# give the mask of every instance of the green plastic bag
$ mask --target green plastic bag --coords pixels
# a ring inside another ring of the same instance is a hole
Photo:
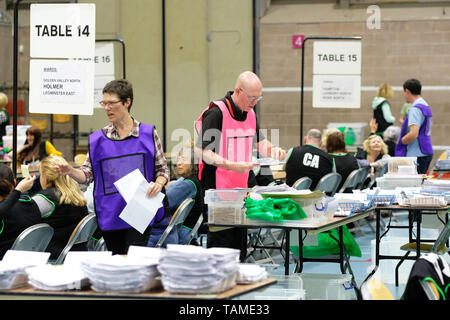
[[[297,220],[302,219],[308,217],[304,211],[301,207],[299,203],[291,199],[283,199],[285,198],[277,199],[269,198],[262,200],[254,200],[249,197],[245,199],[246,215],[247,218],[257,220],[275,221],[292,220]]]
[[[303,246],[303,256],[307,258],[319,257],[323,256],[332,255],[339,255],[339,243],[335,239],[340,240],[337,229],[333,229],[328,232],[318,233],[318,246]],[[362,255],[360,248],[358,244],[355,240],[353,236],[348,230],[347,226],[343,226],[343,239],[345,251],[349,256],[361,257]],[[299,247],[294,245],[289,247],[293,253],[298,256],[299,254]],[[336,239],[331,238],[333,237]]]

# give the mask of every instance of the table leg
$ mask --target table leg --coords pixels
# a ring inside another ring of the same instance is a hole
[[[343,228],[341,225],[338,229],[339,239],[339,252],[340,265],[341,273],[345,274],[344,259],[344,251]]]
[[[375,252],[375,264],[374,268],[370,274],[364,280],[361,285],[367,281],[368,279],[374,275],[378,268],[380,259],[379,260],[380,252],[380,225],[381,213],[381,209],[377,208],[375,209],[376,221],[376,225]]]
[[[285,275],[289,275],[289,261],[290,243],[290,230],[288,229],[286,229],[285,233],[286,237],[285,242]]]
[[[421,231],[421,225],[422,215],[419,209],[414,212],[414,214],[417,218],[416,217],[417,222],[416,233],[416,258],[419,258],[421,253],[420,247]]]

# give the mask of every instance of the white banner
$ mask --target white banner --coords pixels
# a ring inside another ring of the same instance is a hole
[[[361,41],[314,41],[313,66],[313,102],[312,106],[315,108],[360,108],[361,82]]]
[[[114,59],[114,48],[113,43],[96,43],[95,48],[95,56],[94,60],[95,64],[95,76],[115,76]]]
[[[30,62],[30,80],[29,103],[29,109],[30,113],[35,113],[93,115],[94,69],[94,64],[93,60],[88,61],[84,60],[36,60],[32,59]]]
[[[30,9],[30,58],[93,58],[95,54],[95,4],[31,4]]]
[[[313,108],[360,108],[361,76],[350,76],[320,75],[313,75]]]
[[[346,74],[349,75],[361,75],[361,41],[314,41],[313,58],[313,74],[342,75]]]

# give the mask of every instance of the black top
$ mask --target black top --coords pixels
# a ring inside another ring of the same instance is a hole
[[[306,145],[293,148],[286,163],[286,184],[292,186],[298,179],[306,176],[312,178],[312,183],[309,189],[314,190],[319,180],[325,175],[332,172],[333,168],[333,161],[330,155],[316,146],[312,145]]]
[[[218,106],[211,102],[210,106],[213,106],[204,112],[202,118],[202,130],[196,143],[196,146],[207,150],[211,150],[218,154],[220,149],[220,135],[208,134],[202,137],[203,133],[208,133],[208,130],[213,129],[218,131],[215,132],[222,132],[222,121],[223,119],[222,112]],[[204,190],[215,189],[216,185],[215,176],[216,166],[211,165],[204,163],[201,180]],[[237,121],[245,121],[247,117],[247,113],[240,110],[233,102],[231,95],[234,93],[230,90],[222,100],[227,105],[226,98],[230,104],[233,114],[229,114]],[[263,134],[259,131],[258,121],[256,121],[256,133],[253,141],[256,142],[263,141],[265,138]]]
[[[335,166],[337,174],[338,172],[342,177],[342,179],[340,185],[339,185],[337,190],[339,191],[341,187],[342,187],[348,176],[351,172],[355,170],[360,168],[357,159],[353,156],[349,154],[345,153],[346,154],[329,154],[332,156]],[[343,192],[353,192],[350,190],[346,190]]]
[[[54,228],[54,234],[48,246],[46,251],[51,253],[50,260],[57,259],[62,250],[66,245],[72,233],[77,225],[88,213],[87,206],[79,206],[64,204],[59,204],[59,200],[55,193],[55,189],[51,188],[42,191],[37,194],[41,194],[51,201],[54,205],[54,211],[49,215],[42,218],[42,222],[46,223]],[[86,243],[83,244],[74,245],[71,250],[74,251],[87,251]]]
[[[0,202],[0,217],[1,221],[0,232],[0,257],[1,259],[8,249],[9,250],[16,239],[22,231],[31,226],[41,222],[41,215],[35,203],[27,196],[21,196],[20,192],[14,189],[11,194],[4,200]]]
[[[394,123],[390,123],[385,120],[382,109],[382,105],[385,103],[390,103],[386,100],[384,100],[374,109],[373,114],[373,116],[376,120],[378,125],[377,132],[382,133],[391,125]]]

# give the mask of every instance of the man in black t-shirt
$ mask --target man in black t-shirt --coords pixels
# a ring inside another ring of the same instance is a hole
[[[204,190],[216,189],[248,188],[249,172],[258,165],[251,161],[253,147],[264,156],[282,160],[286,157],[286,151],[272,144],[259,130],[259,126],[253,108],[262,98],[262,84],[258,76],[252,72],[246,71],[239,75],[233,91],[228,92],[223,99],[211,102],[208,108],[203,111],[196,123],[196,128],[199,135],[196,144],[196,151],[201,161],[199,165],[199,177]],[[246,229],[238,228],[226,228],[209,226],[207,242],[207,247],[225,247],[241,249],[241,261],[245,260],[247,238]]]
[[[286,184],[291,186],[299,179],[306,176],[312,179],[312,183],[309,189],[314,190],[319,180],[326,174],[333,172],[334,166],[332,157],[327,153],[321,149],[321,132],[317,129],[310,129],[304,139],[304,145],[291,148],[288,153],[286,165]]]

